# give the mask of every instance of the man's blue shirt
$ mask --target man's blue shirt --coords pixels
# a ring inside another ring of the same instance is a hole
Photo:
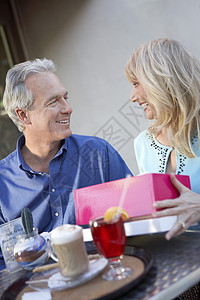
[[[40,172],[35,172],[25,163],[21,151],[21,147],[26,143],[23,134],[19,139],[17,145],[17,149],[4,159],[0,161],[0,224],[16,218],[21,215],[21,210],[25,207],[29,207],[33,215],[34,227],[38,228],[39,232],[50,231],[54,228],[65,223],[75,224],[75,220],[73,190],[76,189],[122,178],[131,173],[122,158],[113,147],[104,140],[96,137],[73,135],[63,141],[62,145],[59,151],[51,161],[49,167],[49,174]]]

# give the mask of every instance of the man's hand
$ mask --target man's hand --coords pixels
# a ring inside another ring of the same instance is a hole
[[[169,240],[173,237],[178,235],[184,232],[187,228],[196,223],[200,220],[200,195],[191,191],[191,190],[187,188],[177,180],[174,174],[170,174],[170,179],[175,188],[179,191],[180,195],[178,198],[172,199],[168,199],[154,202],[153,206],[157,209],[164,209],[153,213],[153,217],[162,217],[166,216],[177,215],[178,219],[176,223],[172,228],[165,236],[166,239]]]

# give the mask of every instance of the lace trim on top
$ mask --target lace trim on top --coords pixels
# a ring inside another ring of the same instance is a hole
[[[198,135],[197,132],[191,140],[191,144],[194,145],[198,140]]]
[[[172,151],[168,148],[165,147],[167,146],[160,146],[156,143],[155,139],[151,133],[150,135],[149,133],[148,138],[151,142],[150,146],[157,150],[157,153],[159,157],[159,173],[164,173],[165,171],[165,167],[167,163],[167,155],[168,151]],[[179,175],[182,173],[183,173],[185,165],[185,161],[187,157],[185,155],[179,154],[179,159],[180,161],[179,166],[177,172],[178,176]]]

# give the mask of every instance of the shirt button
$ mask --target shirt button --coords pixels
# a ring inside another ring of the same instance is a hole
[[[55,189],[53,187],[52,192],[55,192]]]
[[[59,215],[58,211],[57,213],[56,211],[55,216],[58,217]]]

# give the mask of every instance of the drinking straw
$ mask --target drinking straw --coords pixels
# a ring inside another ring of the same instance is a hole
[[[122,193],[120,199],[118,209],[119,207],[118,211],[119,210],[123,207],[124,202],[127,192],[131,176],[129,173],[126,177],[123,188]]]

